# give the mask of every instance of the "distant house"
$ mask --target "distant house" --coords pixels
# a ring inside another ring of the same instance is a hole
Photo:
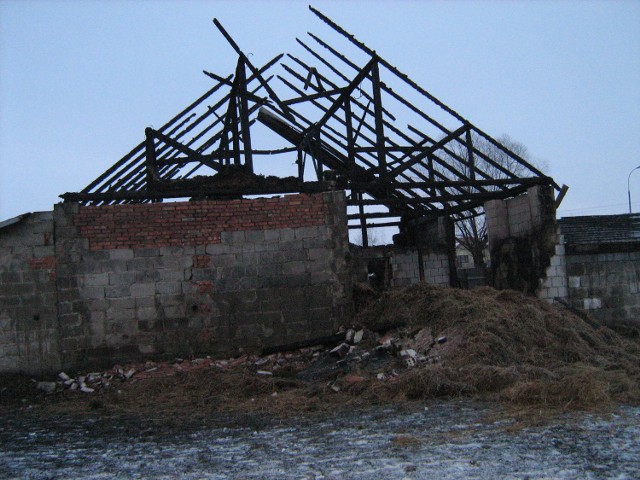
[[[456,247],[456,267],[459,269],[468,269],[474,267],[474,263],[473,258],[470,252],[462,245],[458,244]]]
[[[606,323],[631,323],[640,324],[640,214],[624,214],[620,215],[568,217],[558,220],[564,251],[566,270],[567,300],[575,307],[588,310],[590,314]]]
[[[468,250],[459,239],[456,243],[456,260],[457,276],[461,287],[466,288],[471,288],[486,285],[487,283],[487,271],[485,266],[480,267],[476,267],[473,256],[469,249]],[[485,258],[489,257],[488,250],[485,253]]]

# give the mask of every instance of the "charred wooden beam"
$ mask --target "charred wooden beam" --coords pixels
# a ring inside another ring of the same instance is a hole
[[[348,149],[352,147],[354,151],[354,157],[366,165],[372,173],[375,169],[375,165],[357,154],[360,150],[355,147],[355,139],[349,142],[348,135],[342,134],[330,126],[326,125],[324,129],[328,129],[336,135],[338,135],[341,139],[346,141],[346,145],[340,145],[341,148]],[[366,125],[367,129],[375,134],[375,130],[364,121],[364,116],[367,112],[365,111],[359,124],[355,136],[357,136],[363,124]],[[283,64],[282,67],[298,80],[303,81],[303,77],[294,70]],[[284,83],[296,93],[301,93],[301,91],[285,79],[281,78]],[[328,109],[314,100],[309,101],[325,113]],[[333,119],[342,124],[348,129],[347,121],[335,116]],[[362,133],[362,138],[369,143],[373,145],[374,141]],[[348,100],[349,105],[352,102],[357,105],[362,106],[359,102],[349,97]],[[395,131],[395,129],[392,125],[385,122],[388,127]],[[419,172],[411,172],[421,178],[423,178]],[[407,180],[412,180],[404,174],[400,175]],[[325,83],[333,85],[328,79],[324,79]],[[413,196],[418,196],[413,192],[409,192]],[[390,141],[392,148],[396,146]],[[411,140],[408,136],[405,140]],[[344,103],[346,108],[347,102]],[[367,105],[366,109],[369,110]]]
[[[145,131],[149,134],[174,148],[189,157],[194,159],[216,171],[220,170],[221,166],[220,164],[212,161],[193,149],[185,146],[173,139],[149,127]]]
[[[247,186],[243,187],[207,186],[200,185],[196,188],[174,188],[169,181],[156,190],[150,191],[145,189],[139,190],[123,190],[97,193],[69,192],[59,196],[65,201],[86,202],[103,202],[131,200],[137,201],[146,200],[156,200],[160,198],[186,198],[191,197],[217,199],[227,199],[231,197],[241,197],[245,195],[263,195],[297,193],[317,193],[326,191],[326,186],[322,186],[317,182],[308,182],[292,185],[285,180],[280,185],[264,186]]]
[[[429,155],[433,154],[437,150],[450,141],[458,137],[470,128],[468,124],[466,124],[429,146],[429,148],[410,159],[409,161],[402,163],[391,172],[392,174],[396,175],[404,171],[420,162]]]
[[[309,6],[309,9],[325,23],[331,27],[335,31],[341,35],[368,55],[372,57],[377,57],[381,65],[382,65],[399,78],[412,87],[418,92],[430,100],[451,115],[463,123],[468,123],[463,117],[414,82],[407,76],[383,59],[377,56],[376,52],[367,47],[365,44],[357,40],[354,35],[349,33],[313,7]]]
[[[382,102],[379,69],[378,64],[374,56],[374,61],[370,71],[373,91],[374,118],[375,124],[375,144],[377,149],[378,163],[378,173],[381,178],[386,179],[387,175],[387,167],[385,147],[384,124],[382,114]]]
[[[233,39],[226,31],[218,20],[214,18],[213,21],[216,26],[231,46],[262,85],[268,93],[270,97],[280,108],[284,117],[293,120],[293,117],[288,106],[284,105],[268,83],[262,76],[258,69],[254,66],[252,64]]]
[[[298,38],[296,40],[301,46],[343,80],[348,82],[349,78],[345,75],[333,65],[312,49]],[[320,39],[320,38],[309,32],[306,32],[319,43],[324,46],[337,56],[353,69],[357,71],[360,70],[358,66],[342,55]],[[389,111],[383,108],[383,112],[390,120],[395,121],[398,119]],[[362,92],[362,97],[369,101],[373,101],[373,98],[365,92]],[[326,82],[326,77],[322,79]],[[289,55],[292,58],[296,58]]]
[[[312,139],[305,145],[301,141],[305,134],[303,131],[299,131],[287,123],[265,108],[261,108],[258,115],[258,120],[266,126],[290,142],[295,145],[300,145],[302,150],[313,155],[321,162],[329,168],[338,172],[344,175],[351,180],[370,182],[375,179],[373,173],[358,165],[350,165],[348,159],[342,154]],[[398,192],[393,190],[393,185],[384,185],[366,192],[371,196],[380,198],[383,205],[389,198],[401,200],[402,195]],[[397,205],[407,205],[402,203],[397,203]]]
[[[323,126],[337,111],[344,103],[351,93],[366,77],[368,73],[375,63],[375,59],[373,59],[367,63],[342,92],[325,113],[322,118],[315,123],[312,129],[305,133],[305,137],[311,136]]]
[[[296,98],[283,101],[283,103],[287,105],[291,105],[308,101],[308,100],[324,98],[329,98],[339,94],[343,93],[344,89],[335,89],[328,91],[324,91],[313,94],[301,96]]]

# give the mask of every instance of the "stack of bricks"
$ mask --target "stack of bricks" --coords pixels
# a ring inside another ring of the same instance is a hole
[[[328,210],[320,195],[292,195],[279,198],[243,199],[227,201],[204,201],[119,205],[80,208],[75,217],[74,225],[78,227],[79,236],[88,239],[90,250],[125,248],[161,247],[212,244],[220,243],[220,234],[225,231],[260,230],[312,226],[324,223]]]

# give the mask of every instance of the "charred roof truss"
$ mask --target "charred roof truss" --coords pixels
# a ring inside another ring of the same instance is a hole
[[[360,41],[313,7],[308,7],[352,53],[351,58],[312,32],[306,40],[296,39],[305,57],[280,54],[260,68],[255,67],[216,18],[213,22],[239,56],[234,74],[225,77],[204,71],[215,83],[213,87],[159,129],[147,128],[143,141],[80,192],[61,195],[64,200],[96,205],[103,204],[160,201],[167,198],[235,198],[245,195],[322,191],[327,180],[348,192],[350,228],[385,226],[427,217],[450,216],[461,218],[479,215],[486,200],[516,196],[534,185],[550,185],[561,192],[554,180],[448,107]],[[258,155],[285,155],[296,160],[297,174],[284,178],[254,174],[254,158]],[[258,122],[286,140],[285,148],[256,149],[252,143],[252,132]],[[280,73],[272,73],[279,65]]]

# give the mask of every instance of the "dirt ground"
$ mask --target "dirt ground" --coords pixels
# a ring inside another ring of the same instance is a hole
[[[110,415],[98,410],[89,415],[42,415],[37,405],[27,414],[0,415],[0,479],[73,479],[102,480],[109,478],[200,479],[274,479],[357,480],[458,479],[624,479],[640,478],[640,407],[622,407],[611,413],[564,412],[541,424],[522,425],[502,412],[499,404],[464,399],[394,403],[311,415],[277,417],[261,414],[212,415],[208,417],[160,417],[136,414]]]
[[[119,414],[151,412],[168,417],[196,412],[203,415],[250,412],[284,416],[439,398],[468,398],[495,401],[521,411],[538,410],[606,409],[619,404],[637,405],[640,398],[640,336],[637,329],[614,330],[565,309],[515,292],[483,288],[467,291],[421,284],[380,294],[366,290],[367,302],[333,342],[267,355],[239,355],[228,359],[196,358],[116,366],[105,372],[61,372],[58,377],[35,379],[22,376],[3,376],[0,391],[0,406],[5,412],[37,405],[39,410],[53,414],[92,412]]]

